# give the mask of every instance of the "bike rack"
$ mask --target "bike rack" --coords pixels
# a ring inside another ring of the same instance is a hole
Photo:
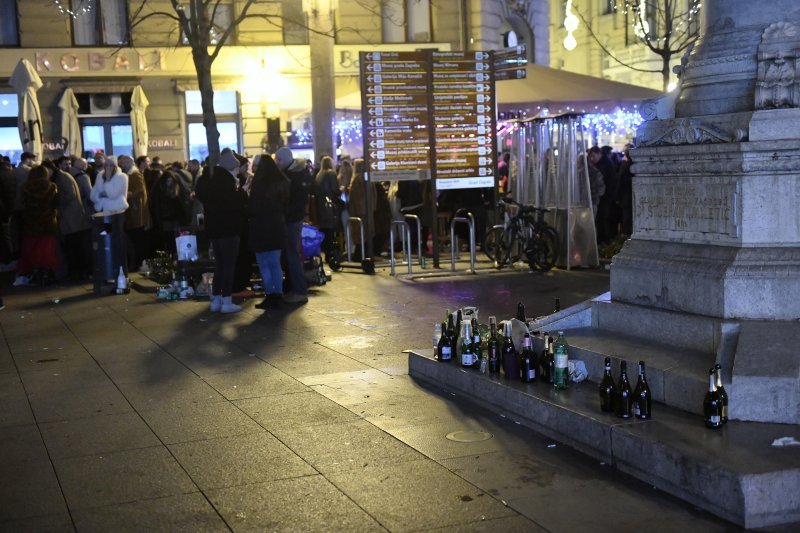
[[[418,247],[418,260],[420,267],[424,267],[424,260],[422,252],[421,229],[420,221],[418,216],[413,214],[404,214],[405,221],[407,224],[409,220],[413,220],[416,224],[417,239]],[[409,226],[409,238],[410,236],[410,224]],[[410,253],[410,241],[409,243],[409,255]],[[410,260],[410,254],[409,257]]]
[[[475,228],[474,217],[471,212],[466,212],[466,216],[454,216],[451,222],[450,227],[451,253],[451,271],[455,271],[456,256],[456,252],[460,247],[457,239],[455,235],[455,227],[457,223],[465,223],[469,226],[470,249],[470,267],[469,272],[475,275]]]
[[[361,258],[365,260],[365,239],[363,222],[360,217],[349,217],[347,224],[345,226],[346,250],[347,262],[352,262],[351,243],[351,222],[357,222],[359,227],[361,240]]]
[[[411,245],[410,228],[405,220],[394,220],[391,222],[390,233],[390,271],[392,276],[395,276],[395,266],[396,262],[394,252],[394,227],[396,226],[400,229],[401,241],[403,251],[403,255],[408,266],[408,274],[412,274]]]

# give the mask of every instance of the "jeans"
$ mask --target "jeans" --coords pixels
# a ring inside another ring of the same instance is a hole
[[[265,294],[282,294],[283,290],[283,274],[280,263],[280,258],[281,250],[269,250],[271,251],[257,252],[255,256],[261,273]]]
[[[236,261],[238,255],[240,238],[237,236],[232,237],[228,237],[212,239],[215,257],[215,269],[212,292],[212,295],[227,297],[231,296],[235,272]]]
[[[291,285],[292,292],[298,295],[307,296],[307,283],[304,275],[302,258],[300,252],[302,244],[302,221],[286,223],[287,233],[287,242],[284,251],[287,267],[289,280]]]

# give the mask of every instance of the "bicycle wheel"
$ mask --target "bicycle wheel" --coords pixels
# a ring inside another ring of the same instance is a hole
[[[523,248],[519,233],[514,227],[503,231],[497,244],[498,256],[495,262],[500,264],[500,268],[505,265],[516,263],[522,256],[523,252]]]
[[[535,268],[540,270],[546,272],[553,268],[557,259],[559,247],[558,235],[554,228],[549,227],[540,228],[532,239],[526,252],[528,263],[531,269]]]
[[[493,227],[488,230],[484,238],[483,253],[492,261],[496,261],[496,252],[497,244],[500,239],[504,229],[500,227]]]

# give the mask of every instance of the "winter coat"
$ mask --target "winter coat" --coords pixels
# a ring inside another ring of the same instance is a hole
[[[58,215],[59,227],[61,235],[67,235],[91,228],[85,215],[84,209],[78,186],[73,177],[69,174],[61,170],[54,171],[53,180],[57,187],[59,200],[58,207]]]
[[[334,170],[329,170],[318,173],[315,179],[315,195],[317,219],[316,222],[320,229],[334,229],[339,227],[339,192],[337,176]]]
[[[103,173],[99,173],[91,192],[91,198],[94,203],[95,211],[99,212],[122,211],[128,208],[127,198],[128,182],[128,176],[119,169],[109,180],[105,180]]]
[[[181,225],[184,218],[184,212],[180,197],[180,183],[178,178],[172,170],[167,170],[162,174],[158,180],[152,187],[148,195],[148,200],[153,204],[152,209],[155,224],[162,230],[166,231],[170,231]]]
[[[23,236],[54,236],[58,234],[57,206],[58,202],[58,187],[48,179],[27,180],[23,185],[20,192],[23,209]]]
[[[357,217],[361,219],[366,231],[367,224],[369,225],[370,233],[366,238],[371,238],[375,233],[373,216],[375,208],[377,204],[377,195],[375,187],[365,181],[363,174],[355,174],[351,182],[350,191],[350,195],[348,201],[348,209],[350,217]],[[356,228],[358,227],[353,225],[352,237],[355,244],[360,244],[360,233]],[[367,213],[367,194],[369,194],[369,203],[372,207],[372,212]]]
[[[205,215],[205,226],[208,237],[212,239],[239,236],[242,230],[243,217],[246,207],[246,193],[237,187],[237,178],[221,166],[216,166],[210,174],[197,181],[196,188],[196,195],[203,202]]]
[[[288,207],[286,213],[286,223],[302,222],[306,215],[309,194],[313,185],[314,180],[307,167],[306,160],[301,158],[296,158],[288,168],[283,170],[284,174],[290,179],[290,191]]]
[[[149,205],[149,199],[144,177],[142,173],[136,168],[132,168],[129,175],[128,201],[129,207],[125,214],[125,229],[131,229],[146,228],[151,226],[152,222]]]
[[[79,171],[73,174],[73,177],[78,187],[83,205],[84,209],[84,215],[88,221],[91,221],[91,216],[94,212],[94,206],[91,197],[92,186],[90,178],[86,172]]]
[[[252,181],[247,209],[249,226],[249,246],[252,251],[257,253],[284,248],[287,233],[285,223],[286,201],[288,197],[290,185],[289,179],[284,177],[281,185],[270,187],[273,191],[268,190],[267,183],[257,177]]]

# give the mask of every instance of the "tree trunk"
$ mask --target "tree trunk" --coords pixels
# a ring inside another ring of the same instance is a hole
[[[662,75],[663,87],[664,92],[667,92],[670,81],[670,73],[671,75],[670,62],[671,57],[668,53],[662,56],[662,67],[661,71]]]
[[[214,92],[213,90],[211,72],[211,60],[208,54],[205,50],[196,51],[193,54],[197,74],[197,78],[201,95],[201,104],[203,115],[203,123],[206,132],[209,161],[209,165],[213,166],[217,164],[220,154],[219,135],[213,101]]]

